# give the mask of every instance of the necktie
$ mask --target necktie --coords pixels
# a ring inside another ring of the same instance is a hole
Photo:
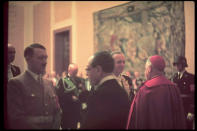
[[[41,86],[43,81],[42,80],[42,75],[39,75],[38,77],[38,81]]]

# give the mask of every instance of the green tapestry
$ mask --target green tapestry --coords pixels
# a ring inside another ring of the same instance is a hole
[[[180,55],[185,56],[185,32],[184,9],[184,1],[134,1],[122,5],[107,9],[99,11],[94,13],[94,52],[103,50],[107,50],[111,51],[118,50],[124,53],[126,60],[125,71],[133,72],[136,71],[140,72],[142,78],[144,75],[144,70],[146,61],[149,56],[157,54],[163,56],[166,62],[166,67],[165,71],[167,77],[171,77],[175,70],[172,64],[176,56]]]

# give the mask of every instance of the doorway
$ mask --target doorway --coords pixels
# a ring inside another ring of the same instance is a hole
[[[67,29],[58,30],[54,32],[54,42],[55,40],[54,45],[54,68],[53,70],[58,74],[61,76],[64,71],[67,73],[68,66],[71,60],[70,57],[71,59],[71,45],[70,47],[71,43],[71,39],[70,41],[71,35],[70,37],[71,32],[71,28],[65,28]]]

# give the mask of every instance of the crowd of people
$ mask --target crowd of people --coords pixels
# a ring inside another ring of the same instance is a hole
[[[25,48],[24,55],[27,65],[27,69],[21,73],[20,68],[13,64],[15,56],[15,49],[13,45],[8,44],[8,79],[6,99],[6,118],[7,122],[6,129],[56,129],[60,130],[65,129],[195,129],[194,94],[195,90],[194,75],[186,71],[185,68],[188,67],[186,57],[180,56],[172,63],[178,70],[171,79],[166,78],[164,70],[166,66],[164,58],[158,55],[154,55],[149,57],[146,62],[144,71],[146,80],[140,78],[139,72],[134,72],[134,77],[124,74],[125,60],[124,53],[117,51],[110,52],[104,51],[97,52],[89,57],[86,69],[87,78],[78,77],[78,65],[75,63],[70,63],[67,70],[60,76],[54,72],[50,74],[46,74],[47,57],[48,57],[46,49],[42,44],[34,43]]]

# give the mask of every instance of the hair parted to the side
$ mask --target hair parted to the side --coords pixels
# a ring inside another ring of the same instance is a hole
[[[24,52],[24,56],[25,58],[30,57],[34,56],[33,55],[33,50],[34,48],[38,48],[46,50],[46,48],[42,45],[38,43],[34,43],[25,48]]]
[[[92,67],[96,67],[97,65],[101,66],[102,70],[107,73],[112,73],[114,68],[114,61],[111,54],[109,53],[111,52],[105,51],[100,51],[102,52],[98,52],[94,54],[94,57],[91,64]]]

